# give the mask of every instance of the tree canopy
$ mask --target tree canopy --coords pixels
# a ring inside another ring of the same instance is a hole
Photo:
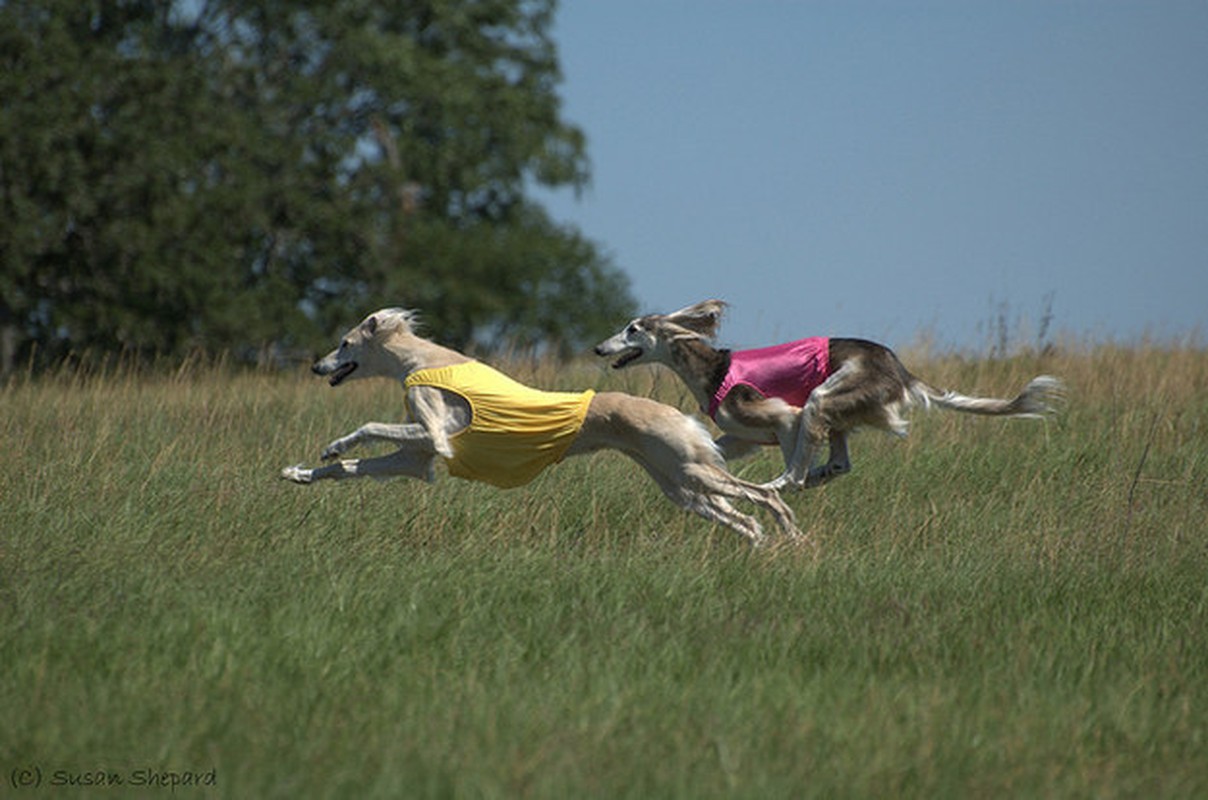
[[[311,349],[370,309],[386,304],[418,307],[437,338],[455,346],[509,344],[549,346],[563,352],[582,346],[634,311],[627,278],[580,232],[554,222],[527,192],[534,185],[581,189],[590,177],[584,134],[560,117],[558,54],[549,33],[556,0],[421,0],[405,3],[333,0],[0,0],[0,299],[0,370],[36,351],[56,357],[71,349],[168,354],[199,348],[251,353],[265,346]]]

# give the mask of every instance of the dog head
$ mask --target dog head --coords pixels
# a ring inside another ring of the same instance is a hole
[[[617,369],[643,362],[669,362],[669,343],[684,339],[711,339],[715,337],[726,304],[719,300],[707,300],[665,315],[652,314],[634,319],[620,332],[597,345],[594,350],[598,356],[618,356],[612,366]]]
[[[317,375],[328,377],[330,385],[334,387],[350,379],[380,376],[397,376],[397,360],[392,358],[384,346],[387,340],[398,333],[412,333],[412,326],[415,320],[414,312],[396,308],[392,308],[374,312],[345,335],[337,348],[316,362],[311,369]]]

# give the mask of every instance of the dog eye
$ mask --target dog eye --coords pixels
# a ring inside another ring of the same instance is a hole
[[[640,326],[635,322],[629,325],[626,332],[629,334],[637,334],[640,330]]]

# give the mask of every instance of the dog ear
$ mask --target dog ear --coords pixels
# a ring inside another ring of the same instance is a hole
[[[716,334],[723,312],[727,305],[723,300],[709,299],[684,308],[670,314],[665,318],[674,323],[707,338],[713,338]]]

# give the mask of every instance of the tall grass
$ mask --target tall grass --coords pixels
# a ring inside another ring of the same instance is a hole
[[[243,374],[197,365],[154,377],[126,371],[20,380],[0,390],[0,442],[9,464],[0,480],[0,760],[4,784],[122,780],[94,796],[162,796],[171,787],[130,785],[212,774],[214,787],[177,786],[172,794],[235,797],[480,797],[1205,796],[1208,779],[1208,354],[1196,348],[1090,346],[1010,359],[908,358],[932,384],[1002,395],[1040,371],[1063,375],[1072,390],[1067,414],[1046,424],[917,413],[906,441],[866,433],[853,441],[854,473],[819,490],[787,496],[814,545],[750,551],[738,536],[680,512],[625,458],[609,453],[561,463],[528,487],[507,492],[456,480],[292,486],[275,478],[282,465],[314,459],[321,446],[365,421],[398,418],[402,392],[386,382],[330,389],[306,375]],[[622,388],[690,407],[682,390],[666,373],[517,362],[511,371],[546,387]],[[769,479],[779,466],[770,455],[735,466],[746,477]]]

